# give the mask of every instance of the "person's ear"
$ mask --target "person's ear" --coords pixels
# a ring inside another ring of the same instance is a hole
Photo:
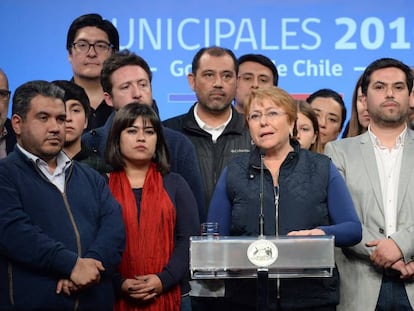
[[[195,77],[193,73],[189,73],[187,76],[187,79],[190,86],[193,91],[195,91]]]
[[[14,131],[17,136],[20,136],[22,131],[22,126],[23,120],[21,116],[17,114],[14,114],[11,119],[11,124]]]
[[[104,99],[107,105],[113,107],[113,102],[112,97],[108,92],[104,92]]]

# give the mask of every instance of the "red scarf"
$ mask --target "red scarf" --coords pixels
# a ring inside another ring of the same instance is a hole
[[[126,229],[126,247],[121,260],[120,271],[123,278],[134,278],[135,275],[154,274],[161,272],[168,262],[174,249],[174,231],[176,220],[176,211],[163,185],[163,179],[155,164],[151,164],[146,174],[142,194],[139,222],[135,197],[125,171],[114,172],[109,175],[109,186],[114,196],[122,207],[123,217]],[[178,283],[174,288],[158,296],[151,304],[138,304],[123,298],[116,304],[115,310],[119,311],[134,310],[163,311],[179,311],[181,302],[180,287]]]

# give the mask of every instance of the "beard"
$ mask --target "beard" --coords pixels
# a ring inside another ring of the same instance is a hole
[[[407,122],[408,112],[409,111],[398,110],[394,113],[390,113],[386,111],[381,110],[381,108],[379,108],[373,111],[369,111],[371,122],[373,122],[377,124],[382,127],[391,128],[399,127],[400,126],[406,122]],[[414,124],[414,119],[413,121],[413,126]]]

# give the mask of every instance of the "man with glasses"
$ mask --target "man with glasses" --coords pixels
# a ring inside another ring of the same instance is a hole
[[[111,22],[103,19],[99,14],[87,14],[79,17],[74,20],[68,30],[66,47],[69,54],[69,61],[72,65],[73,77],[73,82],[78,85],[84,88],[88,96],[90,103],[91,112],[89,116],[87,130],[103,126],[108,117],[114,109],[105,103],[104,98],[104,93],[100,81],[100,73],[102,69],[103,62],[115,51],[119,51],[119,35],[117,30]]]
[[[253,89],[273,86],[277,86],[279,77],[277,69],[271,59],[261,54],[245,54],[238,58],[239,69],[237,79],[237,84],[235,102],[234,106],[238,112],[244,114],[244,104]]]
[[[8,110],[10,95],[11,93],[9,89],[7,76],[0,67],[0,159],[5,158],[8,153],[12,152],[16,143],[16,138],[13,129],[12,130],[10,119],[6,116],[8,116]]]

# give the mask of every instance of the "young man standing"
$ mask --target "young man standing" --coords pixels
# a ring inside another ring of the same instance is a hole
[[[99,173],[104,174],[108,173],[111,169],[102,158],[98,157],[94,152],[81,142],[82,135],[87,126],[89,113],[90,113],[89,100],[83,88],[69,81],[63,80],[57,80],[52,82],[66,92],[64,97],[66,108],[66,127],[65,142],[63,150],[69,158],[86,164],[98,171]]]
[[[353,310],[357,311],[374,310],[399,310],[412,311],[414,304],[414,211],[413,207],[414,197],[414,172],[412,162],[414,155],[414,132],[407,128],[410,94],[413,84],[413,74],[409,67],[396,59],[384,58],[372,62],[364,71],[361,84],[363,99],[370,116],[370,122],[367,132],[358,136],[328,143],[324,152],[330,157],[344,177],[363,227],[363,237],[361,243],[337,253],[337,263],[341,278],[341,296],[338,310]]]
[[[253,89],[264,88],[271,86],[277,86],[279,77],[277,69],[274,63],[266,56],[259,54],[245,54],[238,58],[238,68],[237,84],[235,102],[235,107],[238,112],[244,114],[244,104]]]
[[[111,22],[103,19],[99,14],[86,14],[75,19],[70,26],[67,35],[66,50],[67,48],[69,61],[72,65],[73,77],[73,82],[84,88],[88,96],[90,103],[90,112],[88,126],[87,130],[102,126],[114,109],[105,103],[102,87],[100,83],[100,73],[102,69],[103,62],[115,51],[119,51],[119,35],[117,30]]]

